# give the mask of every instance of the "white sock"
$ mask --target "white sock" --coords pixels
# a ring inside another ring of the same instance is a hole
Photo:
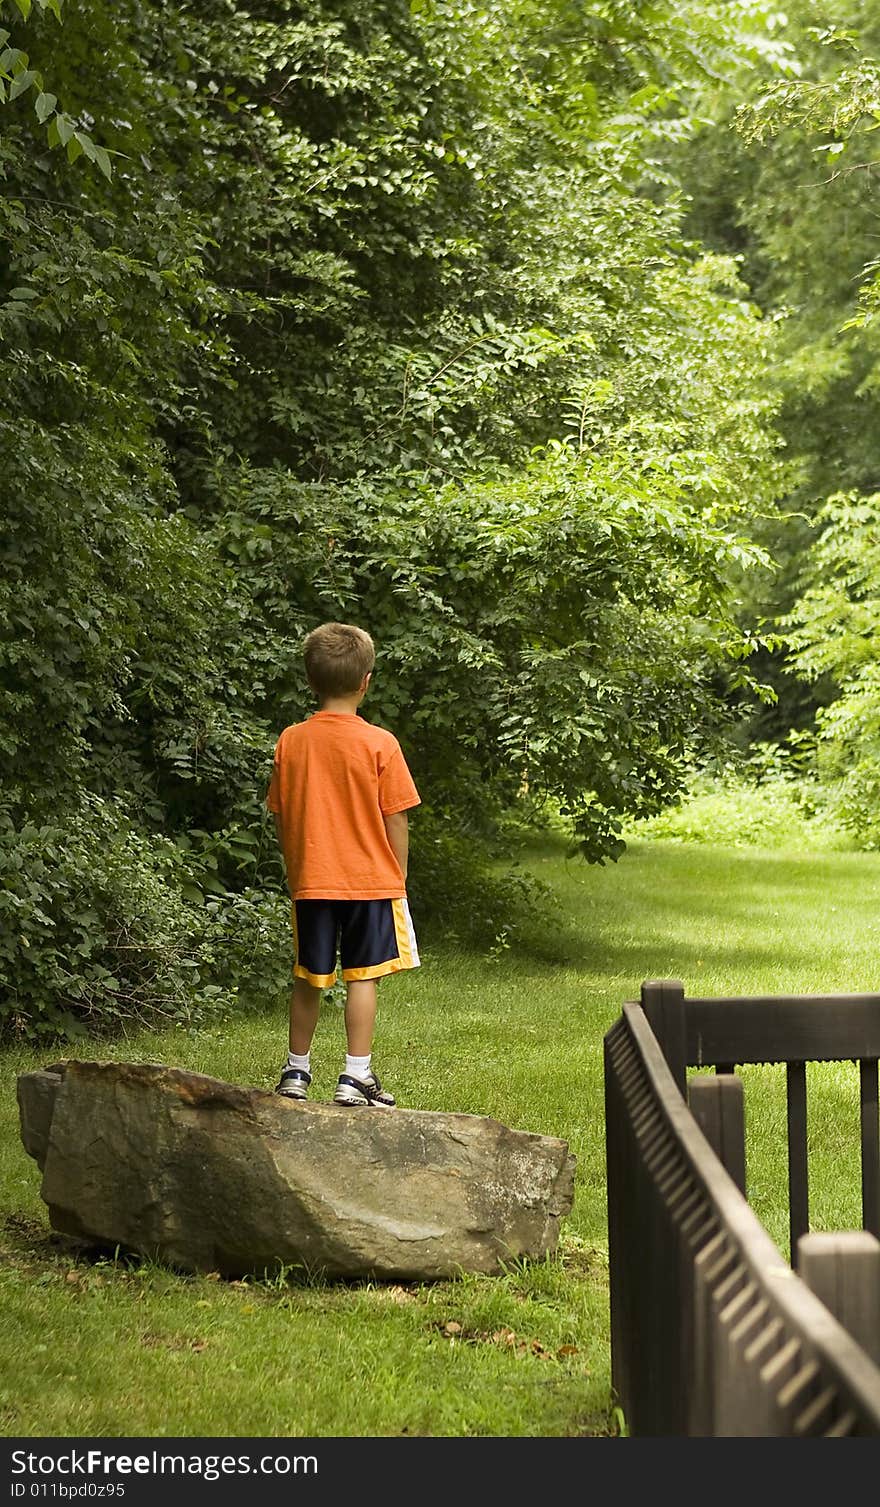
[[[346,1054],[344,1073],[358,1079],[364,1080],[370,1072],[371,1054],[364,1056],[354,1056]]]
[[[298,1069],[305,1072],[310,1073],[310,1053],[300,1055],[290,1052],[288,1052],[287,1068]]]

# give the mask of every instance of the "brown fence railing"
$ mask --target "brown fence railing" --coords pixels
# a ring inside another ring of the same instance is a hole
[[[763,999],[686,999],[679,982],[663,981],[644,985],[641,1004],[627,1004],[605,1039],[606,1134],[613,1385],[632,1435],[736,1436],[880,1435],[880,1370],[871,1357],[878,1345],[861,1343],[791,1268],[749,1207],[744,1194],[745,1149],[741,1080],[733,1068],[743,1062],[785,1061],[788,1073],[789,1177],[793,1258],[817,1237],[808,1235],[805,1062],[854,1058],[860,1062],[862,1193],[865,1230],[876,1232],[878,1212],[877,1058],[880,1053],[880,995]],[[848,1265],[869,1283],[848,1300],[850,1311],[880,1315],[880,1286],[872,1306],[878,1271],[861,1250]],[[716,1066],[716,1076],[687,1076],[687,1066]],[[856,1238],[875,1247],[871,1232]]]

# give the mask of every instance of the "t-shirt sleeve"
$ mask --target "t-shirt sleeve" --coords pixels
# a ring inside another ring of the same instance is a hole
[[[272,776],[266,796],[265,803],[269,811],[279,814],[281,809],[280,800],[280,783],[279,779],[280,739],[275,748]]]
[[[398,744],[380,774],[379,781],[379,802],[383,817],[416,807],[422,802],[402,752]]]

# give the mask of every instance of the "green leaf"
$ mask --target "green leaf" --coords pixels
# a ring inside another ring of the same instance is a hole
[[[10,101],[16,99],[33,85],[37,76],[34,70],[27,69],[15,76],[10,86],[9,93],[9,97]]]
[[[93,143],[94,149],[94,160],[101,171],[109,181],[112,177],[112,167],[109,155],[105,149],[99,145]]]
[[[72,163],[76,161],[83,153],[83,147],[78,135],[74,134],[67,142],[66,148],[68,160]]]
[[[91,138],[86,133],[78,132],[74,132],[74,138],[79,144],[86,157],[91,161],[95,161],[96,155],[96,148]]]
[[[57,98],[54,94],[46,92],[42,92],[37,95],[35,102],[35,110],[37,117],[41,124],[44,123],[49,116],[54,110],[57,103]]]
[[[32,0],[15,0],[16,5],[23,18],[27,20],[30,14],[32,7]]]
[[[58,138],[61,145],[68,145],[74,134],[74,126],[69,116],[65,114],[58,114],[55,118],[57,125]]]
[[[38,291],[32,288],[21,286],[17,286],[12,289],[9,294],[9,298],[15,300],[31,300],[39,297]]]
[[[56,148],[60,143],[59,116],[54,115],[49,122],[47,130],[47,137],[49,148]]]

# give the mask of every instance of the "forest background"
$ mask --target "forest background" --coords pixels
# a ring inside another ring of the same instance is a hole
[[[82,0],[0,0],[2,574],[0,594],[0,1029],[31,1041],[210,1018],[282,989],[289,970],[288,905],[263,802],[277,732],[312,709],[298,650],[304,633],[326,618],[358,621],[376,637],[379,658],[366,714],[399,735],[426,803],[414,821],[411,898],[417,927],[498,947],[533,915],[541,890],[502,862],[525,824],[561,823],[588,862],[618,858],[633,822],[664,820],[684,793],[711,778],[824,815],[866,848],[880,844],[880,447],[873,132],[880,123],[880,23],[871,4],[641,3],[288,0]]]

